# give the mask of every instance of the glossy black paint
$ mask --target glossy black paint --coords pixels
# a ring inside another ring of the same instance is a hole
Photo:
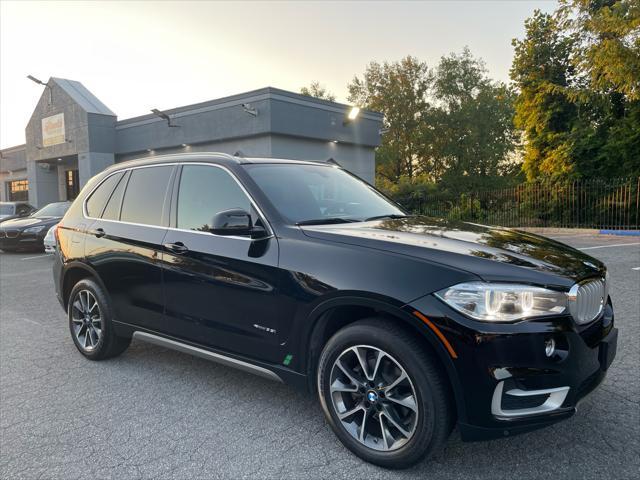
[[[114,305],[117,329],[123,335],[138,330],[152,332],[270,369],[287,382],[303,388],[314,388],[314,367],[323,343],[338,327],[358,318],[374,315],[400,322],[424,340],[424,345],[435,352],[450,381],[464,438],[472,439],[518,433],[571,416],[579,399],[605,376],[599,353],[603,339],[614,332],[612,306],[587,327],[578,328],[568,315],[508,324],[481,323],[460,315],[431,294],[459,282],[479,280],[528,283],[566,291],[577,281],[604,274],[604,264],[566,245],[524,232],[416,217],[325,226],[289,226],[243,169],[244,162],[279,162],[275,160],[240,159],[210,154],[171,156],[116,165],[91,180],[60,224],[54,276],[59,299],[65,308],[71,280],[92,274],[105,286]],[[192,162],[218,165],[233,174],[255,202],[254,221],[261,211],[267,234],[259,239],[177,229],[175,214],[180,165]],[[114,171],[158,164],[176,164],[165,198],[161,225],[145,226],[85,217],[82,204],[94,187]],[[556,386],[559,380],[573,387],[561,411],[535,419],[503,421],[492,417],[489,404],[496,384],[495,369],[504,369],[526,388]],[[570,356],[560,361],[544,357],[544,341],[551,336],[570,349]],[[454,359],[434,332],[412,313],[417,310],[428,317],[458,352]]]
[[[4,221],[0,225],[0,249],[9,251],[18,250],[31,250],[42,251],[44,248],[44,238],[49,229],[60,221],[62,217],[36,217],[30,216],[23,218],[16,218]],[[42,227],[42,229],[36,233],[27,232],[26,230],[32,227]]]

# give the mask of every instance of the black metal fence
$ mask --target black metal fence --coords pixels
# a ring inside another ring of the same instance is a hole
[[[601,180],[594,179],[562,183],[528,183],[505,189],[470,192],[455,196],[446,194],[437,194],[425,196],[413,196],[395,199],[410,211],[431,216],[505,226],[528,227],[589,228],[631,230],[640,229],[640,177],[638,178],[612,179]]]

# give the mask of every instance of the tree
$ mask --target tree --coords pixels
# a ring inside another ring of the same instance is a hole
[[[513,93],[505,84],[491,80],[481,59],[475,59],[467,47],[461,54],[451,54],[441,59],[434,75],[434,87],[431,94],[432,104],[428,114],[424,136],[434,175],[440,180],[442,188],[458,192],[489,186],[501,186],[516,174],[520,166],[513,160],[517,136],[513,123]]]
[[[513,93],[506,85],[491,81],[482,60],[474,58],[466,47],[460,55],[452,54],[442,58],[435,70],[429,69],[426,63],[410,56],[393,63],[370,63],[362,78],[355,77],[349,86],[349,100],[358,105],[384,113],[386,130],[376,154],[378,184],[389,192],[405,194],[413,183],[420,192],[429,190],[415,184],[438,183],[440,188],[457,192],[476,187],[501,184],[519,170],[514,167],[513,154],[516,136],[513,124]]]
[[[584,176],[610,177],[615,176],[640,175],[640,3],[636,0],[563,0],[556,14],[564,31],[576,38],[573,55],[573,63],[587,81],[581,96],[589,99],[593,116],[593,142],[589,145],[590,157],[577,157],[578,169]]]
[[[424,127],[422,118],[428,108],[427,95],[432,84],[432,76],[426,64],[411,56],[407,56],[400,61],[379,63],[371,61],[361,79],[357,75],[348,86],[349,95],[347,100],[359,106],[383,113],[386,132],[382,138],[382,143],[376,154],[377,174],[388,181],[398,182],[402,176],[412,179],[422,172],[429,172],[429,166],[425,164],[424,136],[421,131]]]
[[[563,30],[576,36],[576,67],[588,76],[592,88],[602,92],[614,91],[630,100],[640,100],[640,3],[636,0],[561,0],[557,15]]]
[[[519,94],[515,102],[515,125],[524,131],[526,138],[523,168],[528,180],[533,180],[542,176],[558,178],[571,175],[574,171],[572,132],[576,124],[578,108],[571,98],[571,93],[568,88],[575,75],[575,70],[571,57],[575,39],[562,35],[557,20],[550,15],[536,10],[533,16],[525,21],[526,36],[523,40],[514,39],[512,43],[515,49],[515,54],[510,74],[519,90]]]
[[[511,76],[519,90],[516,106],[515,123],[525,134],[524,170],[529,180],[539,179],[613,177],[640,174],[640,4],[635,0],[561,0],[560,8],[552,16],[538,11],[525,23],[526,35],[523,40],[514,40],[515,52]]]
[[[329,91],[317,81],[313,81],[308,87],[302,87],[300,90],[300,94],[321,99],[333,102],[336,98],[334,94]]]

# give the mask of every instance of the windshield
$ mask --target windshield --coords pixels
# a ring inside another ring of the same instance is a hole
[[[70,202],[60,202],[58,203],[52,203],[45,206],[41,209],[37,211],[32,214],[33,217],[60,217],[64,216],[70,205]]]
[[[309,224],[336,223],[352,221],[363,221],[372,217],[405,216],[404,212],[365,182],[336,167],[317,165],[289,164],[252,164],[244,166],[249,174],[279,212],[286,220],[294,224]]]
[[[10,204],[0,204],[0,215],[13,215],[14,211],[14,205]]]

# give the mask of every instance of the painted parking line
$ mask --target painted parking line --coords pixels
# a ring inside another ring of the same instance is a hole
[[[640,271],[640,267],[633,267],[632,270],[639,271]]]
[[[636,246],[640,245],[640,242],[636,243],[632,243],[618,244],[604,245],[594,246],[588,247],[578,248],[578,250],[587,250],[603,248],[621,247],[630,246]]]
[[[30,260],[42,258],[49,258],[48,255],[44,255],[43,253],[43,255],[28,257],[21,258],[20,260]]]
[[[28,318],[24,318],[24,317],[20,319],[29,323],[31,323],[40,326],[44,326],[43,324],[37,321]]]

